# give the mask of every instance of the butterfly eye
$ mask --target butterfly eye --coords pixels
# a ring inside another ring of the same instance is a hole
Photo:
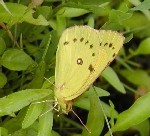
[[[82,58],[78,58],[77,60],[77,64],[82,65],[83,63],[83,62]]]

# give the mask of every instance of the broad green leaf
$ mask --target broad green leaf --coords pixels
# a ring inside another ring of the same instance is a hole
[[[135,3],[137,6],[130,9],[133,10],[140,10],[141,11],[150,9],[150,1],[149,0],[145,0],[142,2],[139,1],[141,0],[136,0],[136,3]],[[129,0],[132,1],[133,3],[133,0]],[[138,5],[138,4],[139,4],[140,5]]]
[[[78,4],[80,4],[78,3],[85,5],[100,5],[104,3],[109,2],[109,0],[99,0],[101,1],[97,0],[91,0],[93,1],[89,0],[69,0],[74,2]]]
[[[111,67],[107,67],[102,73],[101,75],[116,89],[118,89],[116,90],[122,93],[126,93],[126,92],[123,85],[120,81],[117,75]]]
[[[80,96],[80,98],[83,97],[83,98],[88,97],[94,94],[96,90],[96,92],[98,97],[107,96],[111,95],[110,94],[110,93],[103,89],[95,86],[93,86],[89,88],[89,90],[84,93]]]
[[[120,70],[119,73],[125,78],[132,83],[138,86],[141,86],[147,88],[149,91],[150,89],[150,77],[146,71],[138,69],[136,69],[132,71],[130,70]]]
[[[57,24],[56,22],[57,26],[57,35],[60,36],[61,36],[62,33],[65,29],[67,24],[66,23],[66,18],[64,16],[58,15],[57,16]]]
[[[146,120],[137,125],[133,126],[133,129],[135,129],[139,131],[140,132],[140,136],[149,136],[150,132],[149,133],[150,127],[149,123],[150,123],[149,119],[146,119]]]
[[[0,73],[0,88],[3,88],[4,86],[7,82],[7,77],[5,76],[6,75],[1,72]]]
[[[50,136],[51,134],[51,132],[53,124],[53,115],[52,111],[50,111],[48,112],[39,118],[39,123],[38,136]],[[48,107],[49,107],[48,105],[46,109],[49,110]]]
[[[103,129],[104,125],[104,117],[101,106],[99,98],[96,94],[90,97],[90,108],[88,116],[88,119],[86,125],[89,130],[92,133],[89,133],[84,127],[82,134],[82,136],[99,136],[101,133]],[[97,127],[98,125],[98,129]]]
[[[45,70],[45,65],[46,65],[44,61],[40,62],[37,68],[36,68],[34,76],[32,80],[27,86],[27,88],[33,89],[31,88],[37,89],[42,87],[44,78]]]
[[[117,10],[112,9],[109,15],[109,22],[116,22],[121,23],[126,20],[130,18],[132,15],[131,13],[128,13]]]
[[[48,6],[45,5],[43,6],[38,6],[36,9],[36,13],[41,14],[47,19],[51,16],[53,15],[53,11],[52,6],[46,5]]]
[[[145,39],[140,43],[140,44],[138,48],[136,49],[134,53],[136,54],[134,55],[146,55],[150,54],[150,37],[149,37]]]
[[[3,0],[0,0],[0,3],[9,14],[12,15],[12,14],[7,7]]]
[[[0,98],[0,116],[7,115],[9,115],[15,112],[28,105],[32,102],[36,100],[38,100],[47,96],[51,94],[52,93],[50,89],[28,89],[24,90],[17,92],[14,93],[2,98]]]
[[[22,127],[23,129],[27,128],[34,123],[37,118],[39,117],[42,112],[44,105],[44,103],[35,103],[34,105],[34,103],[30,105],[28,111],[27,109],[27,114],[26,114],[24,119],[22,123]]]
[[[9,49],[5,51],[1,59],[1,64],[5,67],[11,70],[21,71],[22,70],[27,70],[29,66],[34,66],[35,64],[35,63],[30,56],[25,53],[24,51],[17,49]]]
[[[125,23],[130,17],[131,19],[132,13],[123,12],[118,10],[112,9],[109,13],[109,22],[103,25],[102,30],[104,28],[105,29],[118,30],[122,29],[124,21]]]
[[[117,121],[114,127],[112,128],[113,132],[116,131],[120,131],[125,130],[144,121],[145,120],[150,117],[150,110],[149,106],[150,100],[150,93],[147,93],[147,94],[143,96],[138,99],[137,100],[129,109],[125,111],[120,114],[119,115],[117,119]]]
[[[80,98],[82,99],[79,98],[78,100],[73,103],[73,105],[86,110],[90,110],[90,103],[89,98]],[[105,112],[108,117],[111,117],[111,112],[112,110],[110,106],[105,103],[101,101],[103,107]],[[117,118],[118,115],[117,111],[114,111],[114,118]]]
[[[7,7],[11,13],[11,14],[6,11],[3,7],[4,6],[0,5],[0,12],[1,10],[0,15],[1,21],[6,22],[4,23],[8,23],[9,27],[10,27],[16,23],[20,22],[20,23],[25,21],[26,22],[36,25],[48,25],[48,23],[46,19],[41,15],[40,15],[35,19],[33,16],[33,12],[35,12],[31,9],[23,5],[15,3],[5,3]]]
[[[30,56],[32,54],[33,57],[36,57],[38,55],[39,47],[29,43],[25,44],[25,47],[27,51],[29,54]]]
[[[8,121],[4,122],[3,123],[2,125],[1,123],[2,127],[6,128],[9,132],[9,134],[11,134],[20,129],[21,129],[22,122],[24,118],[26,113],[27,107],[26,107],[22,109],[18,112],[17,111],[17,115],[14,117],[9,119]]]
[[[12,136],[25,136],[27,132],[27,131],[23,129],[18,129],[20,130],[14,131],[15,132],[10,135]],[[35,136],[34,134],[33,136]]]
[[[0,135],[3,136],[8,136],[8,130],[6,128],[2,127],[0,127]]]
[[[87,13],[89,13],[89,11],[84,9],[76,8],[66,7],[64,7],[60,9],[57,13],[57,15],[65,17],[77,17],[83,15]]]

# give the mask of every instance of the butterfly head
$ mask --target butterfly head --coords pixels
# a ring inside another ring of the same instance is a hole
[[[72,111],[72,101],[65,101],[62,99],[55,98],[56,100],[57,105],[58,103],[58,111],[61,113],[68,114],[68,112]]]

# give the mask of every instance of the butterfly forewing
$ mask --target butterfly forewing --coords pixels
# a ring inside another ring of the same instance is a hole
[[[87,79],[91,73],[90,66],[90,64],[94,61],[94,57],[97,52],[98,54],[98,51],[96,45],[98,46],[98,31],[97,31],[86,26],[76,26],[68,29],[64,32],[59,42],[57,53],[56,68],[56,75],[55,84],[58,89],[55,91],[57,96],[57,93],[59,93],[59,96],[62,95],[62,97],[68,98],[73,95],[77,94],[77,92],[81,87]],[[95,51],[95,54],[93,54],[93,47]]]

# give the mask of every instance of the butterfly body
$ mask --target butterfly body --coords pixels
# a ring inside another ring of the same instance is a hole
[[[117,32],[112,31],[108,30],[101,30],[99,31],[92,28],[88,26],[74,26],[65,30],[62,35],[59,41],[58,47],[56,55],[56,59],[55,80],[55,86],[56,88],[54,92],[55,94],[56,102],[57,100],[59,106],[63,113],[67,113],[71,110],[72,100],[76,98],[86,91],[89,87],[96,79],[105,68],[116,56],[123,44],[124,38],[122,35]]]

